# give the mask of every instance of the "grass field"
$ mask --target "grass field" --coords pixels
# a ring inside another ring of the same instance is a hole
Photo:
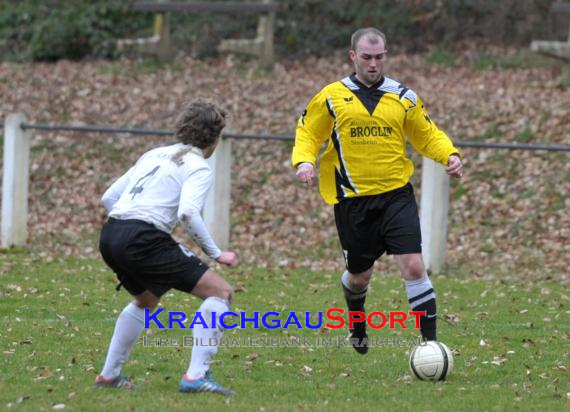
[[[68,410],[189,410],[283,411],[348,410],[465,410],[490,411],[531,410],[554,411],[570,409],[570,293],[555,283],[532,284],[527,281],[510,282],[454,278],[451,273],[433,278],[437,290],[440,319],[439,338],[455,352],[455,369],[447,382],[434,383],[415,381],[407,366],[409,347],[373,347],[366,356],[358,355],[351,347],[243,347],[221,348],[213,366],[214,374],[220,382],[236,390],[238,395],[232,398],[204,394],[186,395],[178,393],[178,380],[187,367],[190,348],[143,347],[142,343],[137,344],[125,369],[143,389],[133,392],[95,389],[92,382],[102,365],[115,318],[129,300],[126,291],[116,293],[114,276],[99,260],[71,260],[46,262],[25,253],[0,254],[0,340],[3,352],[0,356],[0,408],[10,410],[47,410],[64,408]],[[234,311],[325,311],[331,307],[344,307],[337,274],[279,270],[260,270],[239,268],[222,272],[237,288]],[[367,305],[369,311],[408,310],[403,288],[397,276],[379,273],[373,281]],[[227,338],[295,337],[306,338],[315,346],[317,337],[343,337],[344,332],[328,330],[235,329],[224,334]],[[199,300],[179,292],[166,294],[163,303],[165,308],[192,314],[199,305]],[[369,332],[372,338],[410,338],[419,335],[413,330],[383,330]],[[154,326],[145,336],[175,338],[191,334],[185,330],[159,330]]]

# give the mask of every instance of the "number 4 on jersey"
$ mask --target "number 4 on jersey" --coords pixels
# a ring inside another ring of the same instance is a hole
[[[132,200],[135,196],[143,191],[145,181],[151,177],[157,172],[160,167],[161,166],[156,166],[156,167],[144,176],[139,179],[129,193],[133,195],[131,199]]]

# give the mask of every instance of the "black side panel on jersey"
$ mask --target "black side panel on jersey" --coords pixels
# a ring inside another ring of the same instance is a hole
[[[335,169],[335,177],[337,192],[337,199],[341,200],[341,199],[345,198],[345,193],[342,187],[348,188],[354,192],[356,192],[355,188],[348,177],[348,174],[346,169],[345,162],[343,158],[339,138],[336,127],[336,114],[328,101],[327,102],[327,107],[331,116],[334,118],[335,124],[331,134],[331,138],[339,159],[339,169]]]

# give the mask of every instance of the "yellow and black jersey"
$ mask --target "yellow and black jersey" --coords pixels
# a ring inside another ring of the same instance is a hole
[[[406,155],[406,135],[416,150],[425,156],[446,166],[450,155],[459,152],[445,133],[439,129],[424,108],[421,100],[414,91],[385,76],[375,85],[368,87],[362,84],[353,74],[322,89],[310,102],[298,122],[292,158],[293,167],[303,162],[316,163],[318,152],[328,138],[328,145],[320,160],[320,193],[327,203],[334,204],[345,198],[374,195],[402,187],[407,183],[413,172],[413,164]]]

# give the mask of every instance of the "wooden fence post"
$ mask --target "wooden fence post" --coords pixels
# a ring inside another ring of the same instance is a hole
[[[445,264],[447,237],[448,216],[449,202],[449,190],[450,180],[443,166],[425,157],[423,159],[421,189],[421,198],[420,217],[422,236],[422,253],[425,265],[433,273],[439,273]]]
[[[214,183],[206,201],[204,208],[203,215],[206,226],[217,244],[223,250],[228,250],[229,246],[230,230],[230,214],[231,192],[231,166],[232,161],[231,148],[231,140],[227,139],[221,138],[219,143],[212,157],[207,160],[214,173]]]
[[[26,117],[23,113],[9,114],[5,120],[4,131],[3,178],[2,189],[1,234],[1,248],[7,248],[13,246],[22,246],[26,244],[28,235],[27,228],[28,196],[30,161],[31,131],[20,128],[22,124],[26,122]]]
[[[165,12],[164,13],[160,13],[155,16],[154,29],[154,37],[159,39],[158,43],[155,44],[155,49],[154,51],[160,59],[170,59],[173,55],[170,32],[170,17],[169,13]]]

